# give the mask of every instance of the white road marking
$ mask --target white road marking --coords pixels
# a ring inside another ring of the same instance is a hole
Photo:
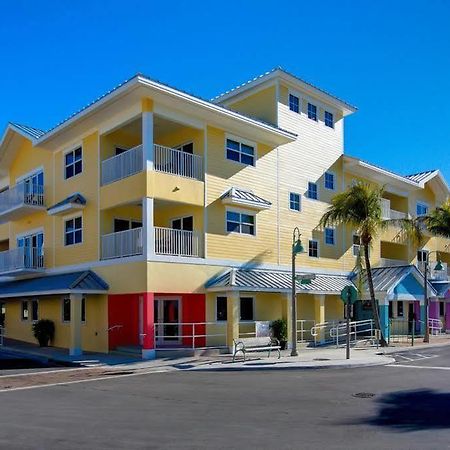
[[[387,367],[391,367],[410,368],[423,369],[442,370],[450,370],[450,367],[430,366],[419,366],[415,365],[399,364],[391,364],[389,365],[384,366]]]
[[[414,361],[414,359],[408,358],[402,355],[398,354],[394,354],[393,356],[395,357],[399,357],[404,359],[408,361]]]

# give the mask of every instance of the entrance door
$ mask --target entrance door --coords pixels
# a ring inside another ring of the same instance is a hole
[[[155,329],[157,337],[156,342],[160,345],[177,344],[181,342],[180,331],[181,333],[181,328],[179,324],[180,320],[180,299],[155,299],[154,304],[154,313]]]
[[[414,316],[414,305],[411,301],[408,305],[408,332],[410,333],[412,332],[413,320],[416,320]]]

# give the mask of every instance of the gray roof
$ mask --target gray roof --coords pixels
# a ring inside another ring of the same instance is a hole
[[[92,293],[106,292],[109,288],[108,284],[101,278],[91,270],[87,270],[54,275],[49,275],[33,278],[0,282],[0,298],[18,297],[30,295],[70,294],[71,292]]]
[[[431,175],[432,175],[438,171],[436,170],[429,170],[431,171],[427,171],[416,173],[417,174],[406,175],[405,178],[406,178],[417,183],[420,183],[425,180]]]
[[[81,205],[85,205],[86,204],[86,200],[85,198],[82,194],[78,193],[74,193],[69,196],[63,200],[49,207],[48,210],[50,210],[58,207],[61,206],[72,203]]]
[[[32,127],[11,122],[11,125],[25,133],[34,139],[37,139],[44,135],[46,132],[42,130]]]
[[[233,187],[226,192],[221,196],[222,200],[228,198],[236,202],[241,202],[254,204],[256,206],[270,207],[272,203],[271,202],[260,197],[249,191]]]
[[[247,291],[262,290],[271,292],[288,291],[291,289],[291,274],[288,272],[263,270],[257,269],[231,269],[225,273],[209,281],[206,285],[209,290],[231,289],[235,289]],[[302,284],[298,281],[296,282],[297,292],[320,292],[339,293],[345,286],[354,285],[346,276],[337,275],[317,274],[315,279],[309,284]]]
[[[414,274],[423,280],[423,276],[422,274],[415,265],[405,265],[403,266],[381,267],[372,268],[372,275],[374,286],[374,290],[377,292],[386,292],[393,288],[403,279],[411,273],[416,273]],[[367,275],[365,271],[362,275],[362,281],[363,285],[367,290]],[[428,285],[431,293],[436,294],[436,292],[432,284],[429,281]],[[357,274],[352,277],[353,282],[356,282]]]
[[[438,295],[438,297],[450,297],[450,283],[448,282],[433,282],[430,284],[432,284]]]

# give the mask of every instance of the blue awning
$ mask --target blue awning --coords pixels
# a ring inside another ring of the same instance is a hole
[[[108,284],[101,278],[91,270],[52,275],[48,275],[34,278],[0,282],[0,298],[51,295],[78,293],[85,294],[99,294],[107,292],[109,288]]]

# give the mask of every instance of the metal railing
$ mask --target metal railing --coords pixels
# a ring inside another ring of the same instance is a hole
[[[111,183],[133,175],[142,171],[143,169],[143,145],[139,145],[122,153],[102,161],[101,166],[101,184],[106,185]]]
[[[312,329],[316,324],[315,320],[310,320],[300,319],[302,320],[297,320],[297,342],[300,343],[309,342],[314,340],[314,338],[311,332]]]
[[[41,247],[37,248],[33,247],[19,247],[14,249],[0,252],[0,273],[6,273],[21,270],[36,270],[44,268],[44,249]]]
[[[21,182],[16,185],[8,189],[0,194],[0,215],[7,211],[24,205],[38,207],[45,207],[44,196],[44,186],[36,184],[31,184],[27,182]]]
[[[420,334],[420,321],[413,320],[409,320],[405,318],[389,318],[389,323],[388,344],[395,343],[404,343],[408,344],[410,341],[412,346],[414,346],[414,340],[416,336]]]
[[[154,167],[156,171],[173,174],[180,176],[199,180],[203,180],[203,165],[201,156],[187,153],[182,151],[156,144],[154,145],[155,157]]]
[[[126,257],[138,255],[143,255],[143,228],[132,229],[108,234],[101,237],[101,253],[102,259],[108,259]]]
[[[199,236],[196,232],[158,227],[154,227],[155,235],[155,253],[161,255],[183,256],[190,257],[199,257],[200,253]]]
[[[434,264],[430,262],[428,265],[429,279],[437,281],[448,281],[450,272],[448,264],[444,262],[441,262],[442,268],[442,270],[435,270],[434,268]],[[425,262],[419,262],[418,261],[417,266],[422,273],[424,272],[425,268]]]
[[[6,329],[2,326],[0,326],[0,346],[3,346],[4,344],[4,338],[6,335]]]
[[[443,333],[443,322],[439,319],[433,318],[429,318],[428,321],[429,328],[431,336],[432,335],[439,335]]]

